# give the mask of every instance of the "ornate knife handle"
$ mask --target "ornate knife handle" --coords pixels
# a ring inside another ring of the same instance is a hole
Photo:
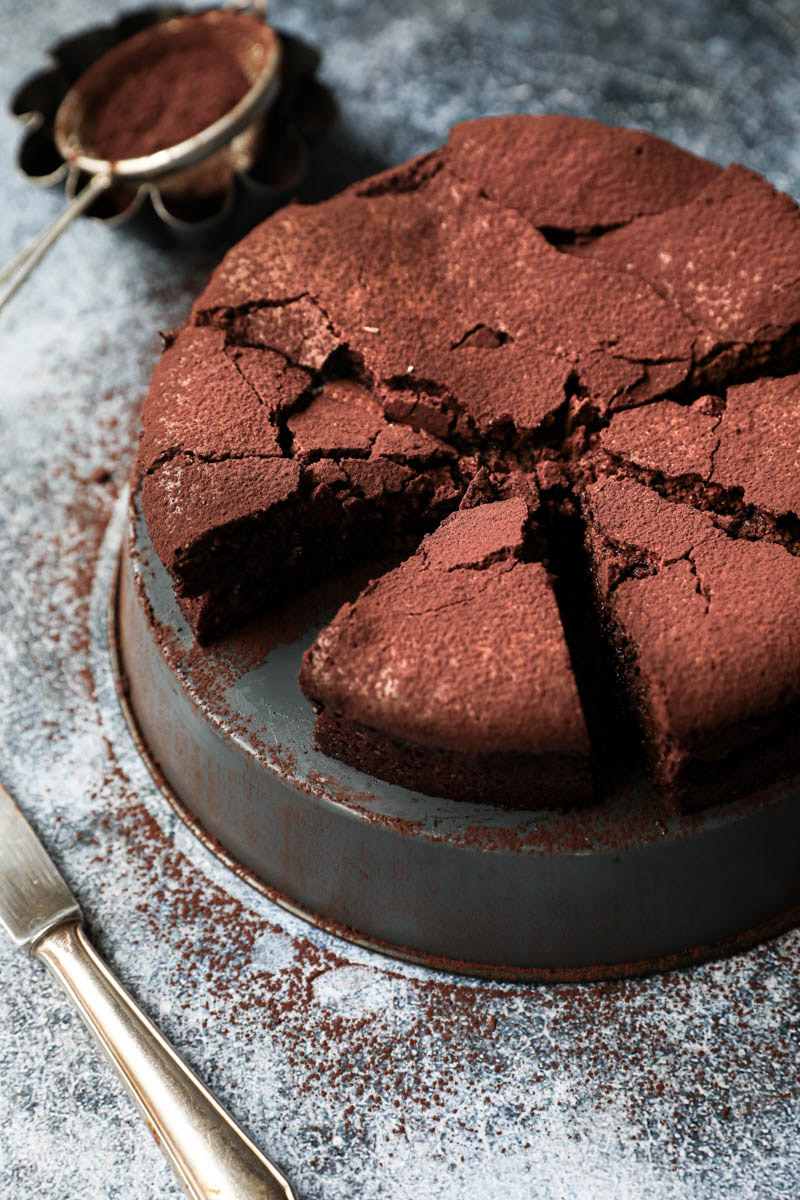
[[[45,934],[32,948],[64,987],[144,1117],[157,1142],[189,1196],[199,1200],[297,1200],[294,1192],[283,1174],[275,1168],[185,1064],[162,1035],[134,1003],[88,941],[80,922],[68,922]]]

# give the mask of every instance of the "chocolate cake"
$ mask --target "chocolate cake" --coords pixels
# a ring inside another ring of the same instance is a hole
[[[794,201],[742,166],[723,168],[646,133],[560,116],[490,118],[456,126],[444,147],[356,185],[324,204],[284,208],[225,256],[179,334],[170,337],[146,399],[138,464],[147,527],[198,638],[212,638],[350,560],[391,550],[411,556],[342,610],[309,651],[300,682],[318,709],[319,747],[375,774],[429,793],[547,806],[588,798],[589,739],[602,757],[615,712],[635,711],[647,757],[668,804],[696,808],[793,770],[800,652],[794,595],[800,538],[800,216]],[[611,660],[623,685],[620,700],[606,669]]]
[[[594,566],[600,604],[624,674],[629,694],[638,709],[653,772],[667,797],[685,808],[698,807],[754,789],[779,773],[800,770],[800,669],[800,558],[771,542],[730,536],[706,513],[684,503],[668,501],[635,480],[609,477],[586,488],[587,542]]]
[[[373,774],[413,789],[482,801],[502,795],[507,803],[551,807],[576,803],[591,797],[590,745],[551,580],[543,563],[529,560],[536,547],[529,502],[520,496],[463,509],[447,518],[400,567],[369,584],[353,604],[346,604],[305,655],[300,677],[301,688],[322,709],[316,732],[319,748]]]
[[[422,431],[389,422],[369,391],[351,379],[315,384],[310,373],[287,364],[286,358],[270,350],[227,345],[220,329],[187,327],[163,353],[145,403],[139,460],[144,469],[142,496],[153,546],[169,570],[181,580],[181,595],[187,615],[200,639],[208,639],[353,557],[374,555],[429,527],[457,504],[464,487],[458,457],[448,445]]]

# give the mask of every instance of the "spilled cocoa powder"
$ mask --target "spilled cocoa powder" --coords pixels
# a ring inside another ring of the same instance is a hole
[[[747,1080],[757,1064],[776,1105],[800,1099],[795,1038],[766,1042],[758,1018],[759,1006],[768,1005],[777,963],[797,974],[793,945],[779,943],[754,950],[744,964],[614,983],[533,988],[477,982],[401,968],[349,948],[321,944],[320,935],[298,935],[230,895],[183,855],[146,807],[132,798],[98,817],[107,846],[96,858],[98,873],[106,870],[121,849],[137,882],[132,901],[149,940],[167,941],[174,963],[164,984],[165,992],[179,996],[181,1012],[204,1012],[201,1024],[245,1047],[269,1037],[264,1052],[282,1063],[289,1073],[294,1111],[287,1128],[310,1119],[319,1142],[309,1166],[320,1168],[335,1151],[335,1138],[375,1141],[375,1153],[385,1164],[415,1135],[447,1137],[456,1151],[481,1136],[489,1120],[494,1155],[528,1150],[543,1124],[552,1124],[554,1137],[561,1119],[603,1121],[611,1109],[632,1141],[643,1140],[669,1159],[701,1120],[747,1121],[757,1100],[747,1096]],[[260,938],[287,939],[288,959],[280,970],[263,970],[257,961]]]

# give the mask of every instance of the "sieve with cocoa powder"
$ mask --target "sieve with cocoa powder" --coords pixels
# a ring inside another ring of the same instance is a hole
[[[256,149],[256,121],[270,104],[280,85],[281,42],[259,14],[230,9],[185,15],[145,29],[116,46],[86,70],[60,103],[54,126],[54,140],[66,163],[90,176],[89,182],[52,224],[45,228],[0,274],[2,308],[70,223],[115,183],[136,184],[159,180],[178,187],[188,185],[198,173],[245,167]]]

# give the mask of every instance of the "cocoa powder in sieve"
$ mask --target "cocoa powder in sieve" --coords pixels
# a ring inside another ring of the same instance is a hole
[[[101,157],[111,161],[148,155],[181,142],[206,128],[231,110],[249,89],[250,83],[236,59],[208,29],[198,28],[177,35],[162,45],[147,45],[128,59],[115,82],[98,103],[92,116],[92,136],[95,152]]]

